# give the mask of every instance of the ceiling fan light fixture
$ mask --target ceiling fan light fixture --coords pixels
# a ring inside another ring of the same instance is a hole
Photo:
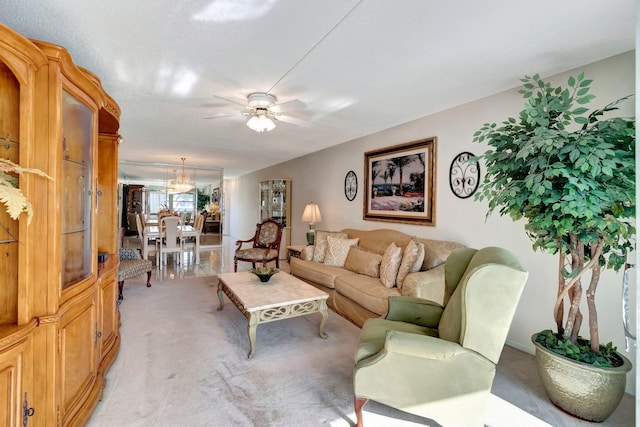
[[[256,108],[255,113],[251,115],[247,121],[246,125],[251,129],[259,133],[266,132],[273,130],[276,126],[274,121],[269,115],[269,111],[265,108]]]

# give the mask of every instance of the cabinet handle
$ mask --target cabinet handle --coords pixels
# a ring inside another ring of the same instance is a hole
[[[29,407],[28,399],[27,398],[27,392],[25,392],[25,395],[23,403],[23,427],[26,427],[28,422],[28,418],[34,415],[35,411],[34,407]]]
[[[102,337],[102,335],[101,331],[98,331],[97,328],[97,323],[96,325],[96,329],[94,345],[95,346],[97,347],[97,343],[98,339]]]

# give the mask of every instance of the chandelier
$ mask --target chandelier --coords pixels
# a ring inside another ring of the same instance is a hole
[[[184,163],[186,158],[182,157],[182,173],[180,174],[176,173],[176,179],[170,181],[168,188],[169,192],[184,193],[191,191],[196,185],[191,181],[189,181],[189,177],[185,172]]]
[[[273,130],[276,126],[273,117],[268,108],[258,107],[250,116],[246,124],[249,128],[259,133]]]

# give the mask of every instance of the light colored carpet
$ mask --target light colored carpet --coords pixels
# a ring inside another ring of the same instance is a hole
[[[224,310],[219,312],[215,276],[154,282],[152,288],[146,288],[143,281],[128,281],[125,285],[125,299],[121,307],[122,319],[122,342],[119,355],[109,372],[103,400],[97,407],[87,426],[93,427],[132,426],[283,426],[354,426],[352,375],[353,357],[360,329],[331,311],[325,329],[328,335],[326,340],[319,337],[320,314],[316,314],[259,325],[257,331],[257,348],[253,359],[248,359],[247,321],[226,297]],[[367,427],[430,425],[439,426],[434,422],[370,401],[365,407],[364,420]],[[487,415],[487,425],[493,427],[549,425],[493,395]]]

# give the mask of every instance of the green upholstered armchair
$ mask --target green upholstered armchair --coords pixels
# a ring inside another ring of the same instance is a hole
[[[444,308],[427,300],[400,296],[390,297],[388,312],[384,318],[369,319],[363,326],[355,357],[354,380],[354,403],[358,426],[362,427],[362,408],[369,399],[449,425],[482,426],[496,367],[517,305],[528,275],[512,254],[503,248],[490,247],[481,249],[461,248],[451,253],[445,264],[445,282],[450,296]]]

